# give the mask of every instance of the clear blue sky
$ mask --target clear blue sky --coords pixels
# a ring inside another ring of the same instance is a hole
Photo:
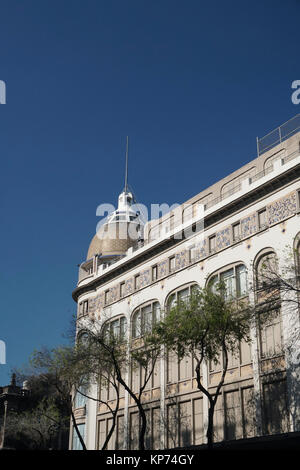
[[[300,32],[300,0],[229,1],[171,0],[2,0],[0,4],[0,78],[7,84],[7,105],[0,105],[0,142],[1,168],[0,203],[1,225],[1,275],[0,338],[7,344],[7,366],[0,365],[0,384],[6,383],[11,368],[25,363],[32,350],[43,345],[54,346],[60,343],[76,306],[71,297],[77,278],[77,264],[84,259],[97,222],[96,207],[103,202],[115,203],[123,184],[125,138],[130,135],[130,160],[129,181],[140,201],[148,205],[152,203],[181,203],[256,156],[256,135],[261,136],[299,112],[300,107],[291,103],[291,82],[300,78],[299,56]]]

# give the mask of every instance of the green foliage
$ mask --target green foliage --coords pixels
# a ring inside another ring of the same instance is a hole
[[[167,349],[176,352],[180,359],[187,355],[191,355],[199,357],[208,361],[217,361],[221,350],[225,347],[229,351],[234,351],[241,340],[250,341],[249,332],[249,323],[251,312],[246,301],[240,302],[234,299],[230,300],[226,300],[224,293],[225,285],[219,284],[216,293],[207,288],[194,290],[188,298],[184,301],[179,300],[175,306],[168,312],[163,320],[155,326],[151,339],[155,345],[161,344],[165,345]]]

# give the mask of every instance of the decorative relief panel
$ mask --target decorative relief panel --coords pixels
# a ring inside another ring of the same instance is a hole
[[[144,287],[150,284],[151,280],[150,275],[150,269],[146,269],[148,270],[142,271],[140,277],[141,275],[140,282],[140,287]]]
[[[274,202],[267,207],[268,221],[269,225],[275,224],[287,218],[296,213],[297,209],[297,192],[293,192],[283,198]],[[241,239],[246,238],[254,234],[258,231],[256,212],[246,217],[241,220]],[[216,233],[217,247],[218,251],[230,246],[231,242],[231,227],[229,226]],[[192,262],[202,259],[208,256],[208,237],[197,243]],[[189,250],[183,250],[175,254],[175,271],[183,268],[189,265]],[[100,311],[104,306],[104,291],[97,296],[89,300],[89,312],[92,316],[96,310]],[[148,268],[140,273],[139,288],[145,287],[151,283],[151,270]],[[158,279],[168,275],[168,258],[158,263]],[[119,283],[110,289],[108,302],[112,303],[119,299]],[[130,278],[125,281],[125,296],[134,292],[134,279]]]
[[[183,250],[175,255],[175,269],[179,269],[183,268],[187,265],[188,261],[187,258],[188,252],[187,250]]]
[[[199,255],[199,259],[201,259],[207,256],[208,255],[208,251],[207,250],[208,244],[207,239],[203,239],[199,244],[199,249],[198,251]]]
[[[88,311],[90,314],[94,313],[96,309],[97,297],[95,297],[90,299],[89,300]]]
[[[231,238],[230,227],[228,227],[216,233],[216,241],[217,249],[220,250],[230,245],[231,243]]]
[[[131,294],[133,291],[133,278],[131,278],[125,281],[125,290],[126,294]]]
[[[257,231],[257,220],[256,213],[254,213],[241,220],[241,237],[244,238],[245,238],[251,235]]]
[[[267,206],[268,220],[269,225],[274,224],[282,220],[287,218],[295,213],[297,209],[296,193],[292,193],[287,196]]]
[[[112,302],[118,300],[119,296],[119,286],[117,285],[113,287],[110,290],[110,301]]]
[[[164,260],[158,264],[158,278],[160,278],[166,275],[167,275],[168,260]]]

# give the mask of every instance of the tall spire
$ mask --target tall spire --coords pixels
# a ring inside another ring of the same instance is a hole
[[[127,193],[128,191],[128,137],[127,135],[126,142],[126,155],[125,172],[125,183],[124,192]]]

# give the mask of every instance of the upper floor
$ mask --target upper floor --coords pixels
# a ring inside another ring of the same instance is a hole
[[[271,132],[271,136],[279,136],[279,142],[274,139],[275,145],[269,145],[267,150],[268,135],[258,141],[258,157],[241,168],[198,194],[183,204],[159,219],[148,222],[144,229],[144,239],[139,241],[128,248],[125,254],[110,258],[107,264],[103,258],[102,253],[97,254],[80,265],[78,285],[73,294],[75,300],[84,287],[99,280],[112,279],[122,272],[139,264],[156,253],[162,252],[190,236],[190,230],[205,232],[212,226],[244,208],[250,206],[256,201],[281,188],[289,182],[299,179],[300,173],[300,115],[298,115],[283,126],[290,131],[283,134],[282,126]],[[256,214],[257,224],[261,228],[268,223],[266,213]],[[241,224],[231,229],[236,232],[229,234],[231,238],[242,238]],[[212,246],[217,243],[217,238],[208,241]]]

